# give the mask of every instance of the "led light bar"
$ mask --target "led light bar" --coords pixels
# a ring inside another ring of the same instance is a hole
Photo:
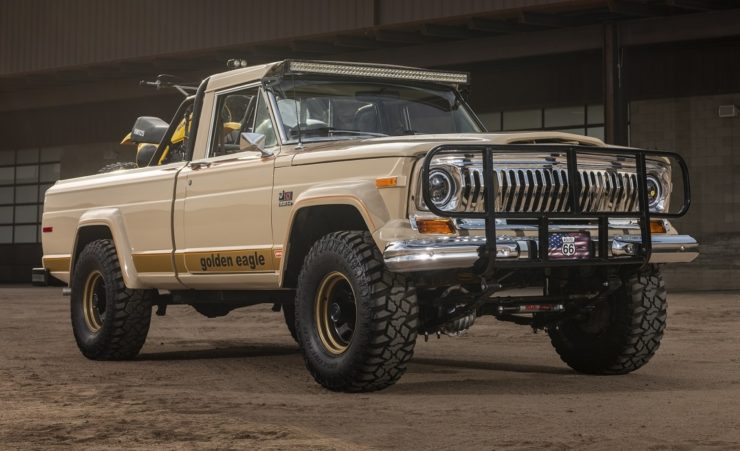
[[[448,72],[409,68],[398,66],[390,66],[346,63],[302,61],[290,61],[288,68],[289,72],[304,73],[313,73],[359,77],[367,77],[434,82],[452,84],[469,84],[469,74],[461,72]]]

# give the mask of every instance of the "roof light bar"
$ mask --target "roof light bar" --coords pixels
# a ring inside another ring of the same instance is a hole
[[[322,62],[300,61],[290,61],[288,70],[292,72],[313,73],[362,77],[371,77],[423,81],[453,84],[469,84],[469,74],[461,72],[447,72],[392,66]]]

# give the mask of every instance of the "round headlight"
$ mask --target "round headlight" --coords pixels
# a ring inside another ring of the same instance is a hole
[[[657,206],[661,199],[662,194],[662,190],[660,182],[654,177],[648,175],[646,184],[647,190],[647,195],[649,207],[653,208]]]
[[[435,206],[442,208],[450,202],[454,193],[454,183],[452,178],[448,172],[437,168],[430,173],[429,184],[429,189],[430,197]]]

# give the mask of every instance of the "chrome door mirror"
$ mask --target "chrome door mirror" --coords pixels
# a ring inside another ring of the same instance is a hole
[[[273,152],[270,150],[265,150],[265,135],[258,133],[253,133],[243,132],[240,134],[239,147],[240,151],[257,151],[261,153],[263,157],[272,156]]]

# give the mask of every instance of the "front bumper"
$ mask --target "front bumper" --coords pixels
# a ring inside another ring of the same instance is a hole
[[[479,248],[487,243],[485,237],[477,237],[467,236],[409,240],[392,242],[386,247],[383,255],[385,264],[389,270],[396,272],[411,272],[471,268],[479,258]],[[652,250],[649,263],[663,263],[692,262],[698,255],[698,242],[689,235],[652,235]],[[525,262],[537,255],[537,240],[524,237],[502,237],[497,240],[496,253],[496,260]],[[610,257],[631,256],[638,250],[641,240],[640,235],[609,236],[609,244]]]

